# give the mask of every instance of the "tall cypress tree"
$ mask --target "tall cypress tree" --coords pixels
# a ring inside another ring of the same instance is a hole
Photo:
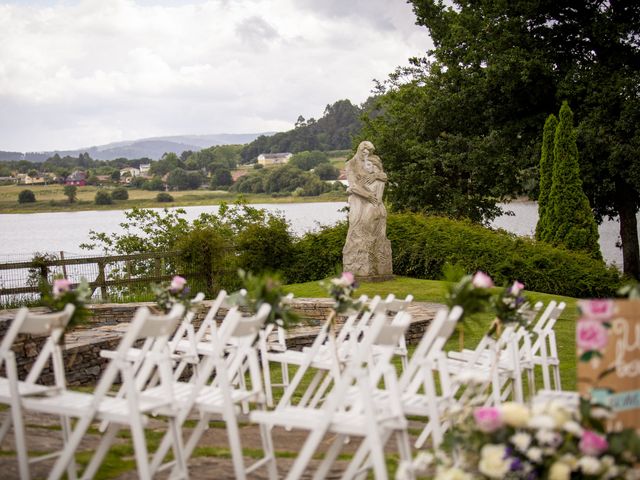
[[[548,206],[553,208],[549,218],[548,230],[551,242],[556,245],[560,245],[570,250],[582,251],[598,259],[602,258],[598,241],[599,236],[597,226],[588,199],[584,193],[579,168],[576,135],[573,125],[573,114],[566,100],[560,109],[559,122],[555,132],[554,147],[554,159],[552,183]]]
[[[540,191],[538,201],[538,210],[539,218],[537,223],[535,236],[538,241],[549,241],[553,236],[553,232],[549,232],[549,211],[553,210],[553,206],[549,202],[553,176],[554,154],[554,143],[555,133],[558,123],[556,116],[552,114],[547,118],[544,126],[541,156],[539,169],[540,185]]]

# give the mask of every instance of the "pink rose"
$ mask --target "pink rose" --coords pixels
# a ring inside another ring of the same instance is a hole
[[[584,430],[579,445],[580,450],[583,454],[591,456],[597,456],[606,451],[608,447],[608,443],[605,437],[594,432],[588,430]]]
[[[53,285],[53,289],[52,289],[54,297],[59,297],[64,293],[70,290],[72,282],[67,279],[55,279]]]
[[[601,350],[605,348],[608,342],[608,333],[606,328],[600,321],[586,318],[583,318],[578,321],[576,332],[576,343],[578,348],[582,351],[597,350]]]
[[[343,272],[340,279],[342,284],[346,286],[350,286],[354,283],[355,279],[355,278],[352,272]]]
[[[474,410],[473,414],[477,425],[480,430],[486,433],[490,433],[502,427],[503,423],[501,411],[497,408],[493,407],[479,407]]]
[[[184,287],[187,282],[185,278],[176,275],[173,278],[170,285],[170,289],[173,291],[181,291]]]
[[[611,319],[614,313],[614,304],[613,300],[607,299],[597,299],[593,300],[581,300],[577,302],[584,318],[599,320],[606,320]]]
[[[474,275],[472,279],[472,283],[474,287],[479,288],[490,288],[494,286],[494,284],[490,276],[485,273],[481,271],[477,271]]]
[[[510,292],[515,296],[516,296],[525,288],[524,284],[516,280],[514,282],[510,288]]]

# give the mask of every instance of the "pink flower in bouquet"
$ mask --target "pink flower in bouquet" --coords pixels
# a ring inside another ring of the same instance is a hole
[[[610,320],[614,313],[614,302],[609,299],[596,299],[594,300],[580,300],[578,304],[584,318],[599,320]]]
[[[183,289],[187,282],[185,278],[176,275],[173,278],[170,285],[170,289],[175,292],[180,291]]]
[[[477,425],[480,430],[486,433],[490,433],[498,429],[503,426],[502,414],[498,408],[492,407],[479,407],[474,410],[473,414]]]
[[[601,321],[583,318],[578,321],[576,332],[576,343],[578,348],[583,351],[596,350],[601,350],[606,347],[608,340],[608,333],[606,328]]]
[[[608,443],[605,437],[594,432],[589,430],[585,430],[579,443],[579,447],[581,452],[586,455],[593,456],[597,456],[606,451],[608,447]]]
[[[490,276],[485,273],[481,271],[477,271],[474,275],[472,279],[472,283],[474,287],[479,288],[490,288],[494,286],[494,284]]]
[[[71,288],[71,282],[67,279],[56,279],[53,283],[53,289],[52,289],[54,298],[60,297],[63,293],[68,292]]]
[[[510,293],[516,296],[525,288],[524,284],[516,280],[512,285],[510,288]]]
[[[343,272],[341,278],[341,279],[345,284],[346,286],[350,286],[354,283],[355,279],[355,278],[352,272]]]

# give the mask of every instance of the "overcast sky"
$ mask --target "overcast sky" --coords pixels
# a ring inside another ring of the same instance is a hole
[[[416,26],[411,8],[404,0],[208,0],[0,0],[0,150],[34,151],[77,148],[151,136],[218,133],[248,133],[291,129],[298,115],[319,118],[327,104],[346,97],[357,104],[365,101],[373,86],[372,79],[384,79],[396,66],[406,64],[409,57],[423,54],[431,46],[425,29]]]

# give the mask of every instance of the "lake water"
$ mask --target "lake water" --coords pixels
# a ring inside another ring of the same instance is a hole
[[[0,214],[0,262],[26,260],[32,258],[34,252],[55,252],[64,251],[67,256],[86,255],[78,246],[88,240],[89,229],[101,232],[122,232],[119,224],[125,220],[124,212],[117,210],[109,211],[93,211],[26,214]],[[346,218],[346,213],[339,211],[347,204],[344,202],[326,202],[322,203],[256,204],[251,206],[272,211],[280,211],[289,221],[294,232],[298,234],[317,229],[319,225],[329,225]],[[537,205],[533,202],[519,202],[507,205],[516,215],[500,217],[493,222],[492,226],[505,229],[518,235],[533,235],[537,219]],[[622,264],[622,252],[616,246],[619,236],[619,225],[617,221],[605,221],[599,228],[602,253],[608,263]],[[217,206],[184,207],[188,219],[194,219],[203,212],[214,213],[218,210]]]

